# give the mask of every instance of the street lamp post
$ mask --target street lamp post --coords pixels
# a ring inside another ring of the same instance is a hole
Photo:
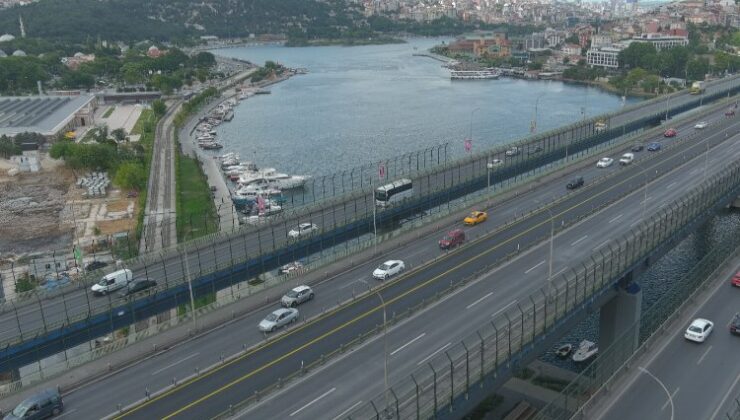
[[[189,294],[191,306],[191,310],[193,315],[193,323],[194,333],[197,332],[197,316],[195,310],[193,289],[192,288],[192,278],[190,274],[189,263],[189,255],[186,248],[184,250],[185,264],[186,275],[186,279],[188,283]]]
[[[490,182],[491,170],[493,169],[494,165],[491,161],[489,156],[489,160],[487,162],[487,195],[488,195],[486,208],[489,209],[490,207]]]
[[[536,134],[536,130],[538,111],[538,106],[539,100],[548,92],[543,92],[536,98],[534,112],[534,117],[532,121],[531,128],[530,130],[532,134]]]
[[[642,205],[641,216],[641,220],[645,220],[646,207],[647,199],[648,179],[647,175],[646,168],[643,167],[643,162],[637,160],[636,159],[635,164],[640,166],[641,168],[641,172],[642,172],[645,179],[645,183],[643,188],[644,194]]]
[[[480,107],[478,107],[471,111],[470,116],[469,135],[468,139],[469,138],[472,142],[472,133],[473,117],[476,112],[480,110]]]
[[[389,408],[389,401],[388,394],[389,390],[388,381],[388,353],[387,330],[387,322],[386,305],[381,293],[378,291],[374,291],[380,300],[383,312],[383,326],[384,354],[384,387],[385,409],[386,414]],[[372,287],[364,279],[359,281],[363,283],[368,287],[368,290],[373,291]]]
[[[373,210],[373,220],[374,242],[374,249],[373,256],[377,255],[377,247],[378,239],[377,234],[376,213],[376,209],[377,205],[374,193],[374,189],[373,191],[371,187],[371,203]]]

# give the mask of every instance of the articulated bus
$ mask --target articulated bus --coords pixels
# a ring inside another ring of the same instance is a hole
[[[381,207],[388,207],[404,199],[413,195],[413,187],[411,179],[401,179],[379,187],[375,191],[375,198],[376,206]]]

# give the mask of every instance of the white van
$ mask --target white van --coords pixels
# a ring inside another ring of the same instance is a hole
[[[128,285],[133,278],[132,270],[127,269],[123,269],[110,273],[105,276],[97,283],[90,288],[95,295],[105,295]]]
[[[619,161],[620,165],[628,165],[633,162],[634,158],[634,154],[632,153],[626,153],[624,154],[623,154]]]

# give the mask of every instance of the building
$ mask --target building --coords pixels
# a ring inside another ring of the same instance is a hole
[[[675,47],[688,45],[689,41],[687,36],[679,36],[665,35],[657,33],[646,33],[632,38],[632,42],[641,42],[653,44],[658,51]]]
[[[596,34],[591,37],[591,48],[596,48],[607,47],[611,45],[613,41],[610,35]]]
[[[468,54],[478,57],[482,56],[497,57],[507,57],[511,55],[510,43],[505,32],[478,32],[473,34],[464,35],[448,45],[449,51],[453,53]]]
[[[79,52],[70,57],[62,57],[61,62],[67,67],[72,70],[77,70],[82,63],[89,63],[95,61],[95,54],[84,54]]]
[[[591,49],[588,50],[586,56],[586,61],[589,66],[594,67],[610,68],[615,69],[619,67],[618,55],[621,50],[619,48],[607,47],[601,47],[603,48]]]
[[[95,96],[90,94],[78,94],[74,96],[39,96],[17,97],[0,97],[0,135],[14,136],[20,133],[27,132],[39,133],[50,140],[56,139],[58,135],[63,134],[68,131],[72,131],[79,127],[94,125],[94,113],[97,106],[97,100]]]

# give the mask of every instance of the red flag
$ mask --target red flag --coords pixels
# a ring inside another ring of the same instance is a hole
[[[261,214],[264,212],[265,208],[265,202],[264,198],[260,195],[258,195],[257,198],[257,202],[259,214]]]
[[[382,179],[385,177],[385,166],[381,163],[380,162],[378,170],[379,178]]]
[[[465,139],[464,143],[464,147],[466,152],[470,152],[472,149],[472,139]]]

